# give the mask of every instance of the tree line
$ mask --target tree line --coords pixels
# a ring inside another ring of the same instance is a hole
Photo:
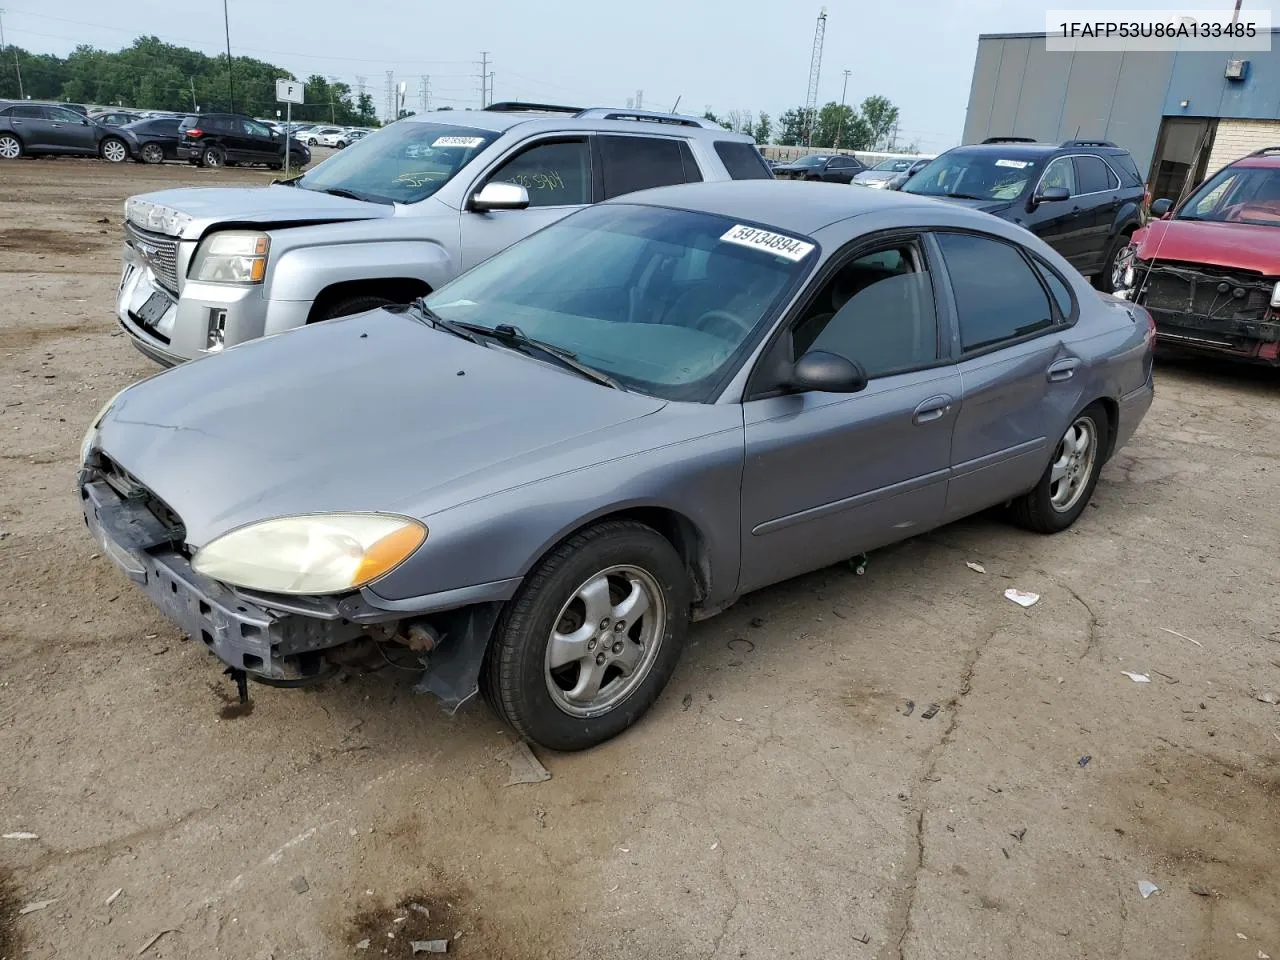
[[[19,99],[20,93],[32,99],[189,112],[229,111],[271,117],[285,106],[275,101],[276,79],[299,80],[293,73],[273,64],[243,56],[232,58],[230,76],[226,55],[213,56],[164,42],[155,37],[140,37],[130,46],[113,53],[82,44],[64,59],[51,54],[38,54],[11,45],[0,51],[0,99]],[[304,104],[293,106],[293,120],[373,127],[378,122],[374,103],[370,94],[355,95],[348,84],[313,74],[305,80]]]
[[[752,111],[730,110],[722,117],[708,109],[703,117],[735,132],[752,136],[758,144],[774,144],[786,146],[810,145],[817,148],[870,151],[899,149],[903,152],[914,152],[914,144],[903,147],[896,142],[896,130],[900,109],[883,96],[874,95],[865,98],[859,107],[831,102],[814,111],[801,107],[790,108],[778,117],[776,124],[767,113],[762,112],[753,117]]]

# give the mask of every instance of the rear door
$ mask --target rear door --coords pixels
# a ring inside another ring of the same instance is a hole
[[[1116,175],[1100,157],[1089,155],[1077,155],[1074,160],[1079,199],[1083,212],[1082,217],[1083,229],[1080,245],[1080,271],[1090,276],[1101,268],[1109,247],[1111,227],[1121,206],[1120,181]]]
[[[1068,284],[1053,269],[1014,243],[982,234],[941,232],[934,234],[947,272],[957,324],[961,401],[952,444],[951,475],[946,504],[946,520],[953,520],[1025,493],[1037,483],[1057,438],[1051,435],[1063,409],[1074,407],[1079,391],[1074,375],[1081,361],[1063,339],[1077,312]]]
[[[942,522],[961,379],[938,332],[950,330],[951,322],[935,299],[939,281],[921,238],[905,232],[859,244],[837,258],[812,295],[756,368],[760,376],[811,351],[831,352],[858,362],[869,376],[868,386],[857,394],[768,392],[755,398],[750,388],[744,410],[746,453],[742,487],[742,564],[739,590],[752,590],[924,531]]]
[[[487,182],[509,182],[524,186],[530,198],[530,206],[523,210],[502,210],[479,213],[465,208],[461,214],[461,271],[470,268],[517,241],[591,203],[597,192],[589,137],[580,135],[551,135],[518,145],[498,161],[491,170],[472,185],[471,194],[478,192]]]
[[[37,149],[50,149],[56,146],[53,127],[46,114],[45,106],[37,104],[19,104],[12,107],[9,115],[14,132],[20,137],[28,150]]]

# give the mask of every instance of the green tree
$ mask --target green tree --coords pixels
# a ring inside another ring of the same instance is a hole
[[[805,110],[798,107],[789,109],[780,115],[779,120],[780,129],[778,139],[779,144],[790,146],[804,144],[806,136]]]
[[[772,131],[772,124],[769,115],[762,111],[758,116],[755,126],[751,133],[753,137],[758,144],[769,144]]]
[[[899,109],[883,96],[875,95],[866,98],[861,105],[860,113],[867,126],[870,136],[870,146],[874,148],[886,144],[893,129],[899,118]]]

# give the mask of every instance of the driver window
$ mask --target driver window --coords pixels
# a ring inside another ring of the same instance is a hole
[[[843,356],[860,364],[870,379],[929,366],[938,360],[938,325],[932,286],[918,246],[907,242],[863,255],[841,267],[826,283],[792,333],[793,356],[797,359],[809,351],[819,350]]]
[[[507,161],[490,178],[490,182],[510,182],[524,187],[528,192],[531,207],[577,205],[584,205],[590,202],[591,192],[590,169],[590,154],[585,140],[544,142],[531,147]]]
[[[78,124],[84,121],[85,118],[71,110],[60,107],[46,107],[45,109],[49,119],[57,122]]]
[[[1075,177],[1074,166],[1070,157],[1062,157],[1053,161],[1046,170],[1040,184],[1040,191],[1054,187],[1061,187],[1068,190],[1069,195],[1074,196],[1078,193]]]
[[[250,136],[263,137],[269,137],[270,133],[266,127],[250,121],[242,121],[244,132]]]

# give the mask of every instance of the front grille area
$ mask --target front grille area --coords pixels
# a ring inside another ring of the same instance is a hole
[[[143,230],[130,223],[125,223],[126,240],[151,267],[160,283],[172,292],[176,293],[178,285],[178,238]]]
[[[185,525],[177,513],[131,474],[106,454],[98,452],[98,466],[102,479],[126,501],[139,504],[165,528],[170,543],[180,551],[185,550]]]
[[[1260,274],[1205,266],[1161,263],[1152,267],[1143,287],[1141,302],[1150,309],[1171,313],[1225,320],[1258,320],[1268,309],[1273,283],[1264,280]]]

